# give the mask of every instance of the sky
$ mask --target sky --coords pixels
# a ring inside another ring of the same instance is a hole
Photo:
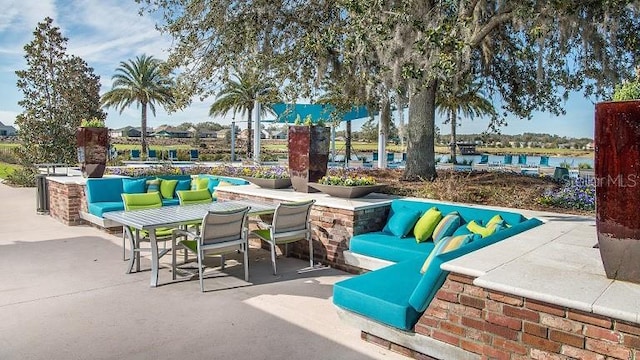
[[[26,69],[23,46],[32,41],[36,25],[48,16],[54,19],[54,25],[60,28],[63,36],[68,38],[67,53],[82,57],[100,78],[102,94],[111,89],[112,82],[111,78],[121,61],[126,61],[142,54],[151,55],[162,60],[166,59],[171,45],[171,39],[155,30],[155,19],[148,14],[139,16],[139,5],[133,0],[0,0],[0,62],[0,122],[6,125],[14,125],[15,117],[24,110],[17,103],[23,96],[16,86],[17,78],[14,71]],[[594,124],[594,102],[574,92],[565,105],[567,115],[558,117],[545,113],[535,113],[532,120],[508,117],[508,126],[501,128],[502,134],[518,134],[526,132],[556,134],[560,136],[593,138]],[[177,125],[186,122],[214,121],[223,124],[230,124],[232,116],[213,118],[208,117],[208,108],[214,99],[210,98],[203,101],[195,99],[189,107],[181,111],[169,114],[159,107],[155,117],[149,116],[148,125],[153,128],[164,124]],[[133,106],[120,113],[112,108],[106,110],[108,114],[106,124],[109,128],[118,128],[126,126],[140,126],[140,109]],[[458,134],[481,133],[487,129],[488,119],[462,119]],[[450,132],[449,125],[444,125],[439,118],[436,125],[440,127],[442,135]],[[357,119],[353,124],[356,131],[365,121]],[[247,124],[239,124],[242,129]]]

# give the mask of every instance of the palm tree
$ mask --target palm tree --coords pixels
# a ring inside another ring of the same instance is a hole
[[[451,146],[451,162],[456,164],[456,128],[458,125],[458,113],[464,116],[472,119],[477,116],[485,116],[483,115],[497,116],[492,103],[484,97],[484,93],[481,90],[481,84],[473,82],[468,82],[459,87],[457,92],[450,83],[443,83],[438,92],[436,98],[436,106],[440,114],[448,116],[447,120],[451,125],[451,136],[450,140]]]
[[[156,104],[160,104],[165,108],[175,102],[173,90],[174,86],[173,78],[163,73],[160,68],[163,62],[150,56],[143,55],[121,63],[112,78],[113,82],[112,89],[103,95],[101,101],[103,106],[108,107],[112,106],[118,108],[120,113],[134,103],[141,108],[141,131],[142,153],[147,154],[147,130],[147,108],[148,106],[155,117],[156,113]]]
[[[247,143],[247,157],[250,158],[252,153],[252,117],[254,106],[256,101],[260,101],[263,106],[260,107],[260,115],[274,114],[271,105],[277,101],[277,88],[268,82],[260,82],[256,73],[248,71],[235,75],[235,79],[228,79],[226,83],[223,87],[217,94],[216,99],[210,108],[209,116],[223,116],[232,110],[234,115],[238,113],[247,116],[247,128],[249,135],[249,140]]]

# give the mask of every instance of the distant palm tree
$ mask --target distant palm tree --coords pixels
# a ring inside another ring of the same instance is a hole
[[[254,106],[257,99],[261,104],[260,111],[260,115],[274,114],[271,105],[277,101],[277,88],[268,82],[261,82],[255,73],[248,71],[235,75],[235,79],[229,79],[223,87],[217,94],[216,99],[210,108],[209,115],[212,116],[224,115],[231,111],[235,114],[247,115],[247,128],[249,135],[249,140],[247,143],[247,157],[250,158],[252,153],[252,117]],[[256,133],[255,136],[260,136]]]
[[[142,153],[147,154],[147,105],[151,110],[154,116],[156,115],[156,103],[165,107],[174,103],[175,99],[173,94],[174,84],[173,78],[163,73],[160,69],[162,62],[150,56],[142,55],[133,60],[131,59],[126,62],[121,62],[112,78],[113,82],[112,89],[104,94],[101,100],[103,106],[108,107],[112,106],[118,108],[120,113],[134,103],[141,108],[141,133]]]
[[[440,114],[448,116],[448,121],[451,125],[451,136],[450,140],[451,146],[450,161],[456,164],[456,128],[458,124],[458,114],[461,114],[472,119],[477,116],[489,115],[496,116],[495,110],[492,103],[485,98],[481,90],[481,84],[474,82],[468,82],[460,86],[458,91],[453,90],[452,84],[443,83],[436,96],[436,106]]]

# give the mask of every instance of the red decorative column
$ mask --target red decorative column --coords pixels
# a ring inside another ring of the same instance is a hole
[[[318,191],[306,185],[310,182],[316,182],[321,178],[326,175],[327,169],[329,151],[330,135],[330,128],[322,126],[307,126],[295,125],[289,126],[288,135],[288,146],[289,168],[292,186],[295,191],[308,193]]]
[[[109,137],[108,128],[104,127],[80,127],[77,131],[78,160],[81,165],[83,176],[91,178],[99,178],[103,176],[105,170],[109,147]]]
[[[608,278],[640,283],[640,101],[598,102],[595,109],[595,174],[597,183],[596,192],[596,223],[599,247],[606,273]]]

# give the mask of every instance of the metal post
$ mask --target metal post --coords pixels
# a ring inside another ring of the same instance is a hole
[[[331,129],[331,156],[332,162],[335,162],[336,152],[336,137],[335,124],[332,124]]]
[[[231,123],[231,130],[230,134],[231,140],[231,162],[234,162],[235,160],[235,135],[236,137],[235,130],[235,119],[233,119]]]
[[[260,162],[260,136],[261,132],[260,125],[260,119],[261,105],[256,99],[254,109],[255,113],[254,114],[254,153],[254,163],[259,164]]]

